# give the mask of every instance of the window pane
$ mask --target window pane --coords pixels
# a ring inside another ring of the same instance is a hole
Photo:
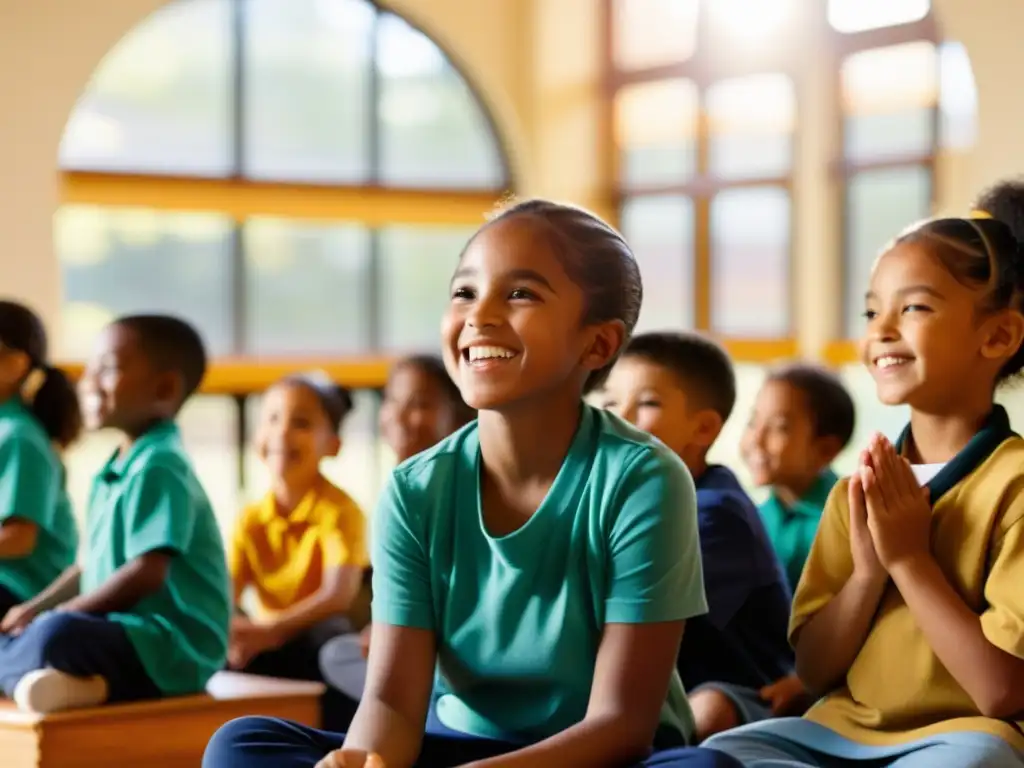
[[[324,226],[271,219],[256,219],[246,224],[244,231],[246,277],[246,351],[255,354],[319,354],[365,352],[370,348],[369,289],[370,252],[368,232],[357,226]]]
[[[698,91],[694,82],[686,79],[675,79],[632,85],[619,90],[615,99],[615,126],[616,142],[620,152],[620,178],[623,186],[652,186],[683,183],[693,176],[696,170],[696,143],[698,108]]]
[[[379,20],[377,66],[381,77],[378,116],[380,121],[381,181],[396,185],[497,189],[505,184],[501,152],[490,124],[474,94],[461,76],[431,40],[396,16],[384,13]]]
[[[60,151],[60,162],[66,168],[108,171],[206,175],[226,175],[232,170],[231,119],[231,63],[233,58],[229,0],[190,0],[170,3],[154,13],[122,39],[102,61],[68,121]]]
[[[767,188],[730,189],[715,195],[711,205],[711,326],[716,332],[733,336],[779,338],[790,334],[790,199],[785,189]]]
[[[449,303],[449,285],[461,251],[474,232],[472,228],[459,229],[392,227],[380,230],[378,259],[381,347],[390,351],[437,350],[440,346],[440,321]]]
[[[252,177],[298,180],[357,182],[367,179],[369,172],[368,126],[370,57],[374,12],[371,5],[363,0],[247,0],[245,7],[245,172]]]
[[[828,17],[830,25],[839,32],[850,33],[913,22],[925,18],[930,10],[930,0],[828,0]]]
[[[721,81],[710,87],[706,94],[710,136],[709,165],[711,175],[728,178],[778,177],[789,174],[792,164],[792,135],[796,118],[796,97],[792,81],[782,74],[765,74]]]
[[[851,177],[847,190],[846,213],[845,297],[846,301],[845,331],[850,338],[859,338],[864,326],[863,316],[864,294],[868,287],[872,266],[880,250],[894,237],[912,223],[929,215],[931,194],[931,174],[926,168],[915,166],[859,172]]]
[[[728,58],[733,61],[768,52],[778,52],[780,41],[790,39],[797,31],[801,13],[808,4],[798,0],[714,0],[707,2],[710,51],[720,57],[728,50]]]
[[[185,445],[200,480],[214,508],[221,530],[226,533],[230,533],[240,505],[238,431],[239,409],[234,399],[226,396],[197,396],[186,403],[179,417],[179,424]]]
[[[691,198],[679,195],[652,195],[629,198],[622,207],[621,224],[623,233],[635,253],[642,276],[644,296],[640,318],[637,331],[691,328],[694,324],[694,293],[693,264],[694,214]]]
[[[89,355],[96,334],[116,316],[136,312],[176,314],[194,323],[203,336],[210,354],[222,355],[232,350],[232,221],[216,215],[167,213],[140,209],[114,209],[76,205],[63,207],[55,217],[55,246],[62,269],[63,288],[61,353],[77,360]]]
[[[957,42],[946,42],[939,47],[940,71],[940,142],[943,147],[961,150],[972,148],[977,135],[978,103],[977,89],[969,56],[964,46]]]
[[[613,7],[614,59],[616,66],[622,70],[635,70],[682,62],[692,57],[695,53],[697,30],[698,0],[615,0]]]
[[[374,391],[358,390],[352,393],[354,403],[353,410],[346,419],[342,429],[343,445],[338,457],[325,460],[320,467],[324,475],[352,496],[362,508],[367,517],[372,513],[384,476],[379,465],[381,453],[377,431],[379,397]],[[246,477],[244,498],[251,501],[262,497],[269,489],[269,478],[265,467],[253,448],[251,439],[245,455]],[[258,424],[260,399],[256,397],[248,397],[246,404],[246,418],[249,436],[254,435]]]
[[[901,154],[931,152],[934,145],[934,110],[938,102],[938,61],[935,45],[929,42],[920,41],[890,47],[873,49],[850,55],[842,65],[842,85],[845,120],[845,153],[848,160],[874,160]]]

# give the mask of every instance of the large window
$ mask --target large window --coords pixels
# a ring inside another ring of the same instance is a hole
[[[165,5],[122,39],[100,64],[69,120],[60,150],[65,202],[55,219],[55,241],[63,272],[62,356],[72,360],[84,358],[97,331],[119,313],[162,310],[185,317],[199,326],[214,358],[260,362],[292,360],[297,367],[362,358],[435,348],[448,278],[461,249],[484,215],[511,186],[505,154],[485,108],[448,56],[426,34],[368,0],[179,0]],[[211,495],[225,516],[233,514],[240,486],[253,493],[260,488],[260,472],[243,449],[255,408],[242,391],[198,397],[182,416],[183,429]],[[338,479],[366,504],[373,502],[382,466],[376,435],[377,394],[363,390],[347,426],[345,451],[336,465]],[[81,500],[84,478],[109,447],[93,437],[72,455],[72,482]]]
[[[606,82],[619,223],[638,255],[646,288],[640,329],[694,328],[719,336],[738,363],[740,394],[733,418],[716,444],[715,455],[735,468],[741,465],[734,447],[760,377],[756,364],[796,355],[795,323],[822,323],[839,337],[827,348],[834,363],[854,361],[852,340],[861,333],[863,295],[877,252],[903,228],[932,213],[937,157],[972,146],[977,121],[977,93],[964,46],[942,38],[929,0],[606,0]],[[841,275],[841,283],[813,287],[827,297],[832,317],[794,317],[797,286],[794,251],[799,245],[801,257],[830,260],[828,273]],[[905,419],[905,411],[878,406],[868,377],[853,369],[842,372],[862,411],[857,445],[870,427],[896,432]]]
[[[794,336],[793,233],[828,230],[798,226],[798,196],[828,191],[841,199],[843,225],[821,251],[821,258],[842,258],[843,300],[834,306],[845,333],[858,333],[862,288],[876,251],[905,225],[930,213],[936,155],[940,147],[960,147],[972,143],[977,101],[969,62],[962,45],[940,41],[928,0],[713,0],[607,0],[607,77],[621,227],[636,250],[648,289],[640,327],[689,327],[713,332],[744,357],[761,360],[796,346],[779,343]],[[797,138],[810,120],[820,126],[823,120],[840,128],[833,155],[826,138],[807,146],[821,145],[821,157],[811,157],[802,146],[799,161],[834,170],[826,191],[797,188]],[[808,77],[823,66],[833,70],[833,77]]]

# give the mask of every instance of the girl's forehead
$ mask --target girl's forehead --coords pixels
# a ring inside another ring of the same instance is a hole
[[[925,286],[944,293],[972,292],[958,280],[927,245],[919,243],[905,243],[894,247],[881,255],[874,265],[871,276],[871,285],[873,290],[897,291],[916,286]]]
[[[294,382],[282,382],[273,386],[265,392],[262,401],[264,409],[275,408],[286,408],[294,410],[305,409],[316,409],[320,407],[319,401],[315,393],[305,386]]]
[[[506,220],[498,221],[480,231],[468,245],[459,267],[494,273],[523,269],[530,269],[551,276],[566,276],[561,261],[554,247],[554,235],[546,223],[530,216],[519,216]]]

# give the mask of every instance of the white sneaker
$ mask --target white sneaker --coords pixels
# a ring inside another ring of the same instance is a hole
[[[43,714],[70,709],[98,706],[106,702],[109,694],[107,681],[102,676],[94,676],[87,678],[73,676],[51,668],[29,672],[16,685],[13,696],[16,705],[22,710]]]

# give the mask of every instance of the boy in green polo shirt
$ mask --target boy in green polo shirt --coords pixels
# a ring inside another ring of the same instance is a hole
[[[0,637],[0,686],[22,709],[44,712],[123,701],[200,692],[225,661],[230,613],[229,584],[222,541],[209,501],[193,471],[173,419],[205,375],[206,357],[200,335],[189,325],[173,316],[142,315],[118,319],[101,334],[80,386],[87,427],[116,429],[123,437],[122,444],[94,479],[87,515],[87,546],[82,567],[73,566],[37,597],[13,610]]]
[[[767,531],[788,579],[791,590],[795,590],[816,533],[826,499],[837,478],[829,466],[852,437],[855,421],[855,406],[848,392],[836,376],[822,368],[805,364],[791,364],[770,372],[757,396],[753,413],[741,441],[741,453],[757,485],[771,487],[770,498],[759,508]]]

